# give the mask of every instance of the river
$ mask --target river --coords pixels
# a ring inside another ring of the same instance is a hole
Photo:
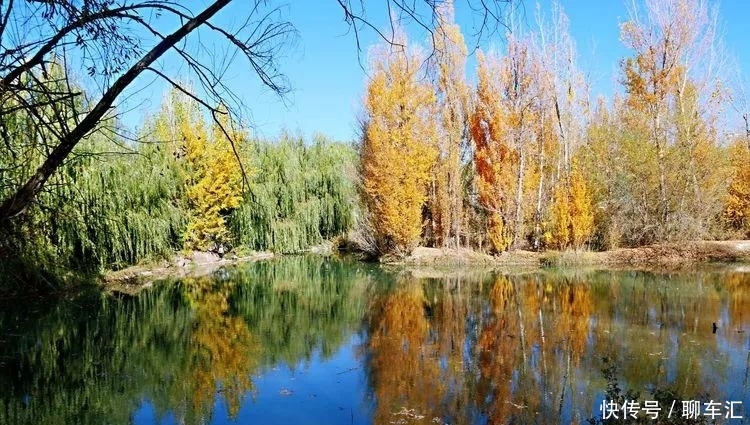
[[[689,415],[688,405],[701,406],[694,416],[726,423],[747,423],[750,412],[750,273],[719,268],[676,273],[552,269],[509,274],[478,270],[405,270],[341,259],[305,256],[287,257],[220,270],[210,276],[158,283],[136,295],[110,295],[94,289],[56,300],[4,300],[0,305],[0,424],[415,424],[551,424],[586,423],[587,419],[627,413],[647,424],[654,412],[659,417]],[[625,413],[620,405],[632,399]]]

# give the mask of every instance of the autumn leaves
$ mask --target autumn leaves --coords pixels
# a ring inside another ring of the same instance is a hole
[[[368,116],[363,136],[362,155],[362,172],[367,205],[373,215],[373,224],[376,231],[376,243],[380,252],[397,252],[412,248],[418,243],[421,234],[422,208],[427,199],[427,186],[430,180],[430,172],[437,156],[435,146],[424,142],[434,138],[435,130],[431,118],[435,97],[429,85],[419,81],[420,59],[417,55],[390,55],[386,53],[375,65],[374,73],[367,90],[366,101]]]
[[[590,83],[577,67],[575,46],[568,33],[568,19],[556,5],[549,23],[540,15],[533,30],[513,29],[497,52],[476,54],[476,85],[472,88],[466,80],[467,51],[459,28],[454,22],[450,3],[439,7],[433,37],[435,48],[427,58],[402,36],[402,45],[381,47],[372,54],[372,70],[365,98],[365,115],[361,157],[366,204],[371,212],[380,253],[405,254],[418,244],[440,247],[464,246],[497,253],[512,249],[579,249],[585,246],[604,249],[674,240],[723,238],[750,235],[750,160],[750,132],[730,150],[727,146],[728,123],[720,118],[725,104],[732,98],[718,71],[716,24],[705,2],[698,0],[645,0],[621,28],[621,41],[634,53],[620,62],[619,86],[613,99],[590,103]]]
[[[478,54],[477,84],[473,91],[465,79],[467,50],[459,28],[453,21],[453,12],[449,5],[439,9],[438,26],[434,32],[435,50],[428,59],[403,40],[403,46],[380,47],[373,56],[371,77],[365,98],[365,118],[362,145],[362,169],[366,204],[372,213],[378,248],[383,253],[405,253],[420,243],[435,246],[471,246],[499,252],[531,242],[534,246],[581,247],[593,230],[591,195],[581,173],[573,170],[572,149],[580,144],[580,130],[573,121],[580,103],[573,97],[576,72],[561,67],[571,67],[573,63],[557,59],[557,55],[567,58],[573,55],[569,41],[552,46],[534,37],[510,38],[503,56]]]
[[[186,210],[187,222],[183,237],[185,249],[222,252],[232,245],[232,236],[225,220],[230,212],[237,208],[242,200],[242,169],[234,153],[247,140],[247,136],[233,130],[233,125],[223,116],[214,122],[209,132],[199,105],[187,96],[174,89],[152,124],[154,134],[159,141],[166,142],[178,161],[178,172],[184,185],[184,198],[180,200]]]

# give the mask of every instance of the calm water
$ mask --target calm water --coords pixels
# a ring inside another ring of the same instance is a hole
[[[608,383],[602,370],[608,364],[617,366],[615,376],[620,386],[640,392],[645,401],[654,388],[670,388],[687,400],[734,401],[735,416],[750,416],[750,303],[750,273],[718,272],[655,275],[641,272],[550,271],[510,276],[472,271],[444,274],[381,269],[377,266],[318,257],[290,257],[219,272],[211,277],[159,284],[135,297],[92,293],[53,303],[6,303],[0,306],[0,424],[192,424],[196,423],[311,424],[437,424],[572,423],[598,416]],[[711,323],[720,325],[714,335]]]

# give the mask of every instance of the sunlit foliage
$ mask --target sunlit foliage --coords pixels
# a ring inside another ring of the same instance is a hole
[[[724,208],[723,217],[726,223],[730,228],[744,233],[744,237],[750,237],[750,146],[739,142],[730,147],[733,166],[733,174],[729,184],[728,192]]]
[[[430,215],[428,242],[438,246],[450,246],[457,247],[461,242],[462,233],[466,233],[464,202],[466,198],[465,188],[466,184],[465,173],[470,158],[466,158],[469,147],[468,117],[470,110],[471,89],[465,78],[467,50],[461,29],[455,22],[455,16],[452,2],[445,2],[438,7],[439,17],[435,39],[435,90],[437,98],[436,149],[438,155],[432,174],[428,203]]]
[[[209,125],[200,106],[180,92],[172,91],[166,97],[158,113],[146,122],[138,137],[145,143],[134,144],[118,138],[115,122],[109,122],[77,147],[71,160],[56,174],[29,213],[1,229],[0,257],[21,259],[37,267],[98,271],[105,268],[119,268],[142,261],[166,257],[181,249],[218,250],[241,246],[253,250],[272,250],[278,252],[299,252],[346,233],[357,209],[354,185],[355,150],[351,146],[330,142],[319,136],[311,143],[285,136],[281,142],[252,140],[233,123],[219,116],[222,125]],[[22,164],[34,159],[45,146],[33,144],[37,138],[20,113],[4,117],[10,138],[6,141],[16,154],[0,158],[0,190],[26,178]],[[240,164],[235,156],[235,148],[241,160],[249,183],[244,193]],[[231,146],[225,132],[232,136],[235,146]]]
[[[242,147],[248,137],[236,128],[237,123],[233,123],[224,115],[217,114],[216,118],[209,127],[203,114],[205,112],[195,100],[173,88],[166,97],[160,113],[154,120],[154,137],[161,143],[165,143],[181,166],[184,189],[184,199],[179,201],[184,204],[188,217],[188,221],[183,240],[185,248],[203,251],[214,251],[224,249],[232,245],[232,239],[226,221],[231,212],[238,207],[242,198],[242,176],[243,169],[234,152]]]
[[[181,238],[185,223],[184,212],[172,201],[182,194],[179,168],[171,156],[165,155],[163,146],[156,144],[133,146],[126,143],[117,134],[117,122],[111,120],[104,122],[98,131],[87,138],[73,151],[71,159],[52,177],[46,190],[42,192],[23,219],[15,221],[0,230],[4,235],[0,240],[0,257],[10,255],[36,263],[36,267],[57,267],[89,270],[104,267],[119,267],[149,258],[168,255]],[[38,161],[46,148],[42,142],[46,130],[27,127],[22,111],[2,117],[7,132],[5,142],[13,154],[6,156],[0,154],[0,192],[27,178],[27,162]]]
[[[187,196],[190,210],[190,220],[186,229],[185,242],[186,247],[203,251],[220,250],[226,245],[231,245],[231,236],[226,221],[230,213],[238,207],[242,198],[242,170],[238,157],[234,154],[235,150],[241,149],[241,144],[245,142],[245,137],[233,129],[234,124],[225,119],[220,119],[212,125],[211,139],[207,138],[200,123],[196,122],[193,128],[184,130],[183,137],[189,169]]]
[[[480,53],[478,57],[478,70],[477,97],[474,111],[471,118],[471,132],[474,145],[474,162],[477,174],[477,190],[481,207],[486,211],[488,237],[494,251],[501,252],[507,249],[511,241],[511,233],[506,223],[510,202],[512,183],[514,172],[513,165],[516,159],[508,144],[507,118],[500,102],[500,89],[492,77],[494,68],[491,61],[487,59]]]
[[[383,47],[372,57],[371,74],[365,98],[365,117],[361,156],[365,203],[372,214],[378,248],[383,253],[399,253],[408,252],[419,243],[422,232],[422,210],[427,198],[427,187],[436,155],[434,146],[435,130],[432,118],[435,97],[431,86],[422,78],[422,58],[413,51],[396,47]]]
[[[551,228],[548,243],[560,249],[571,247],[579,249],[584,245],[592,234],[594,229],[594,218],[592,198],[589,188],[579,168],[574,162],[568,181],[560,181],[555,191],[551,214]]]
[[[644,15],[635,14],[621,26],[621,40],[634,54],[622,61],[622,83],[626,93],[620,112],[625,132],[621,140],[629,145],[625,148],[634,151],[622,166],[633,176],[630,202],[644,202],[632,213],[641,216],[629,218],[643,221],[637,225],[645,231],[633,230],[639,240],[624,240],[628,244],[648,243],[672,239],[707,238],[713,234],[713,222],[720,212],[721,187],[725,181],[724,167],[718,155],[716,122],[727,96],[715,62],[719,57],[710,53],[715,48],[716,26],[706,2],[682,0],[655,1],[646,0],[643,4]]]

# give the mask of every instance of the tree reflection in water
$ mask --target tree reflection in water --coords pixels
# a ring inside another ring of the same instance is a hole
[[[157,419],[188,424],[240,420],[249,409],[265,422],[276,423],[276,417],[264,416],[263,394],[279,397],[279,388],[260,387],[268,371],[281,365],[305,368],[304,376],[317,376],[313,384],[330,388],[325,397],[283,398],[318,414],[340,414],[339,395],[360,404],[345,416],[379,424],[404,423],[481,424],[530,423],[580,423],[595,415],[607,387],[601,358],[606,357],[616,365],[619,385],[647,396],[652,388],[670,388],[687,398],[708,392],[715,399],[750,402],[750,274],[724,271],[659,274],[636,272],[553,270],[513,275],[461,271],[433,273],[385,269],[360,263],[314,257],[292,257],[230,270],[215,276],[160,284],[136,296],[109,296],[94,291],[60,302],[6,304],[0,310],[0,424],[60,424],[141,423],[135,416],[147,402]],[[343,371],[326,362],[343,351],[364,367]],[[346,391],[337,386],[342,373],[362,375]],[[320,423],[330,417],[311,416],[308,423]]]
[[[210,411],[214,403],[214,396],[218,389],[227,403],[230,417],[236,416],[244,396],[253,388],[251,374],[257,371],[260,349],[257,338],[253,337],[245,321],[230,312],[230,299],[235,283],[231,281],[217,280],[205,277],[194,279],[187,279],[182,282],[184,293],[195,314],[190,340],[191,378],[187,381],[193,388],[192,403],[195,411]]]
[[[704,394],[729,394],[737,400],[747,400],[747,382],[743,388],[730,369],[750,370],[750,358],[727,358],[725,342],[742,350],[744,332],[726,329],[716,337],[711,332],[711,324],[717,317],[738,329],[750,327],[750,275],[693,273],[682,275],[656,275],[640,272],[577,272],[573,271],[491,276],[467,279],[419,279],[405,272],[372,293],[366,320],[369,337],[366,347],[369,379],[376,402],[375,424],[416,423],[426,420],[453,424],[486,423],[581,423],[591,416],[607,385],[601,359],[606,356],[618,365],[620,383],[645,395],[655,388],[670,388],[689,399]]]

